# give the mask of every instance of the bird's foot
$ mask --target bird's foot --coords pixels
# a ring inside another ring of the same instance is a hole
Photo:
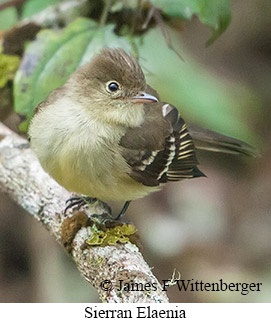
[[[85,210],[88,206],[94,204],[98,200],[95,198],[84,196],[74,195],[66,201],[66,207],[64,211],[64,217],[69,216],[69,214],[71,214],[75,211]]]
[[[105,227],[107,228],[125,224],[129,224],[130,222],[122,219],[131,201],[126,201],[120,213],[115,218],[112,214],[111,208],[105,203],[98,199],[82,195],[74,195],[66,201],[66,207],[64,211],[64,217],[68,217],[75,213],[73,212],[80,211],[85,212],[88,216],[94,223],[100,227]]]
[[[95,198],[90,197],[81,195],[74,195],[66,201],[66,207],[64,211],[64,217],[68,217],[76,211],[82,211],[88,214],[89,218],[98,225],[109,227],[114,226],[118,224],[127,224],[128,222],[119,219],[123,216],[128,206],[126,203],[121,212],[117,217],[113,217],[111,209],[107,204],[102,201]]]

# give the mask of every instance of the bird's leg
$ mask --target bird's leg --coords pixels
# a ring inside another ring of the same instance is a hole
[[[131,202],[132,201],[126,201],[121,211],[117,217],[116,216],[115,220],[120,220],[121,217],[124,216],[124,215],[126,212]]]

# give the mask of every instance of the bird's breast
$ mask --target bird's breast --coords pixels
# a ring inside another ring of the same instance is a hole
[[[31,147],[36,154],[43,168],[61,185],[70,191],[102,199],[111,200],[126,200],[139,198],[149,193],[150,188],[145,187],[141,184],[136,182],[129,176],[130,168],[122,156],[119,147],[120,138],[125,134],[125,128],[118,126],[104,124],[85,115],[83,109],[77,106],[72,106],[69,101],[62,101],[62,105],[52,105],[41,111],[33,118],[30,128]]]

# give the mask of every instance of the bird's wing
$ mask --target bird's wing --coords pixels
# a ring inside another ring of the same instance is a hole
[[[211,130],[203,128],[197,125],[186,122],[189,133],[191,136],[196,149],[197,150],[206,150],[206,151],[223,153],[232,154],[241,154],[253,157],[260,156],[259,152],[255,148],[240,140],[227,136],[221,134]],[[155,96],[159,99],[159,95],[151,86],[147,85],[146,91],[151,94]]]
[[[121,139],[120,143],[122,154],[126,161],[130,166],[130,176],[137,181],[148,186],[155,186],[168,181],[178,181],[187,178],[199,177],[204,175],[197,167],[198,162],[196,158],[194,146],[183,119],[179,117],[177,109],[172,105],[161,103],[145,104],[145,121],[139,128],[130,128]]]
[[[240,140],[223,135],[211,130],[205,129],[193,124],[188,124],[187,127],[195,145],[196,149],[203,150],[233,154],[242,154],[255,157],[258,153],[255,148]]]

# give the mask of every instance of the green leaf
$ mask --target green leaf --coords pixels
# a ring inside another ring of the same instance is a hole
[[[231,16],[229,4],[229,0],[151,0],[151,3],[155,6],[161,9],[166,14],[170,16],[176,17],[187,20],[191,19],[193,15],[197,16],[203,24],[210,26],[213,32],[212,37],[208,40],[207,45],[209,45],[221,35],[225,31],[231,20]]]
[[[33,15],[40,12],[48,7],[52,5],[54,5],[64,0],[27,0],[23,6],[22,13],[22,19],[31,17]],[[0,12],[0,30],[7,30],[17,23],[18,21],[18,17],[17,12],[15,7],[9,7],[4,10]],[[6,1],[0,0],[0,4],[3,3],[8,2]]]
[[[17,21],[18,20],[17,15],[16,9],[13,7],[9,7],[2,11],[0,11],[0,30],[7,30],[13,26]],[[1,0],[0,2],[1,4]]]
[[[95,5],[94,1],[84,0],[32,0],[28,0],[25,6],[22,14],[24,23],[33,22],[40,26],[44,28],[59,28],[59,24],[66,26],[77,18],[82,17],[89,16],[91,10]]]
[[[64,0],[27,0],[23,7],[22,16],[23,19],[26,18],[30,17],[35,14],[40,12],[48,7],[52,5],[54,5]]]
[[[231,14],[228,0],[198,0],[199,4],[200,10],[198,15],[201,22],[208,25],[212,28],[213,32],[212,37],[208,40],[207,44],[208,46],[214,42],[227,28],[231,20]]]
[[[166,14],[170,16],[178,17],[184,19],[191,19],[192,15],[197,13],[199,11],[198,4],[198,0],[151,0],[151,3],[156,7],[162,9],[162,11]]]
[[[63,85],[72,72],[79,66],[87,62],[104,47],[122,47],[129,51],[130,47],[129,43],[125,39],[116,36],[113,32],[113,26],[109,25],[99,28],[95,22],[88,19],[80,18],[69,25],[61,32],[46,30],[40,32],[37,37],[37,40],[31,43],[26,50],[20,67],[16,74],[14,86],[15,111],[24,116],[26,116],[26,120],[20,126],[21,131],[26,131],[31,117],[36,106],[46,98],[52,90]]]
[[[179,33],[170,30],[170,36],[174,45],[184,58],[184,62],[172,51],[168,49],[168,47],[158,29],[153,29],[142,37],[137,39],[136,43],[138,47],[140,62],[146,76],[147,82],[159,92],[162,102],[167,102],[176,106],[185,120],[195,122],[202,126],[209,128],[240,139],[255,141],[255,135],[248,126],[249,119],[253,120],[258,112],[257,109],[260,105],[256,96],[251,89],[242,83],[224,79],[212,73],[207,69],[191,58],[191,55],[181,48],[180,42]]]

